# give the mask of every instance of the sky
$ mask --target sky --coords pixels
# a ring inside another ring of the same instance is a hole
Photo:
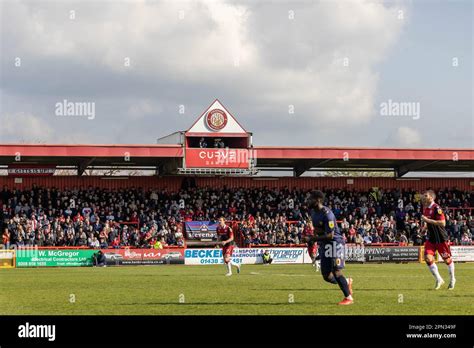
[[[0,0],[0,143],[39,143],[154,144],[157,138],[179,130],[186,130],[214,99],[219,99],[247,130],[253,132],[254,145],[457,148],[474,148],[473,79],[473,3],[469,0],[441,1],[215,1],[97,1],[41,1]],[[57,114],[57,104],[66,101],[94,104],[94,116]]]

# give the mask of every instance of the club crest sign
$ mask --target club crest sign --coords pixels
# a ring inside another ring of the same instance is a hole
[[[217,131],[221,130],[226,126],[228,121],[226,113],[223,110],[219,109],[213,109],[208,112],[206,118],[206,123],[209,128],[215,131]]]

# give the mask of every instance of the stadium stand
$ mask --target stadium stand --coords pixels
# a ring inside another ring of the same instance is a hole
[[[2,234],[2,242],[6,247],[19,246],[52,246],[96,248],[117,248],[126,246],[148,248],[167,246],[183,246],[185,242],[182,225],[183,221],[215,221],[220,216],[224,216],[238,231],[240,246],[300,244],[302,235],[307,225],[309,211],[306,202],[310,190],[301,188],[271,188],[265,187],[237,188],[184,187],[178,190],[130,188],[113,189],[94,187],[77,189],[42,187],[34,185],[29,189],[12,189],[5,186],[0,193],[0,219]],[[373,188],[368,190],[360,189],[325,189],[328,206],[334,211],[347,242],[360,244],[389,243],[421,245],[424,241],[420,229],[420,191],[409,189],[391,189]],[[437,200],[443,208],[448,219],[447,226],[452,244],[473,245],[474,221],[472,213],[474,205],[474,195],[471,191],[452,188],[437,189]]]

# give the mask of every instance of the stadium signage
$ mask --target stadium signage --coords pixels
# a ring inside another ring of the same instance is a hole
[[[209,221],[189,221],[185,223],[186,236],[188,240],[200,242],[211,241],[217,241],[217,233],[216,229],[217,227],[217,223]]]
[[[238,264],[259,264],[263,263],[262,259],[262,255],[265,250],[269,250],[270,255],[273,259],[273,263],[280,264],[294,264],[307,263],[311,262],[308,254],[306,248],[235,248],[231,259]],[[222,251],[221,249],[185,249],[185,264],[193,265],[223,264]]]
[[[219,109],[213,109],[207,113],[206,120],[206,124],[211,130],[218,131],[222,130],[226,126],[228,121],[226,113],[223,110]]]
[[[187,249],[185,252],[185,258],[217,258],[222,257],[222,250],[220,249]]]
[[[93,255],[99,251],[93,249],[81,250],[40,249],[31,249],[29,250],[21,250],[17,252],[16,263],[16,267],[62,267],[89,266],[93,266]],[[168,249],[102,249],[105,255],[107,265],[142,265],[175,264],[184,264],[184,248],[170,248]]]
[[[275,248],[277,249],[269,249],[269,253],[274,260],[273,263],[303,263],[303,259],[304,249],[298,248],[281,249]],[[261,249],[260,255],[264,253],[264,249]]]
[[[7,171],[9,176],[53,176],[56,170],[56,166],[40,166],[30,165],[10,164]]]
[[[41,250],[35,249],[28,252],[18,252],[16,259],[16,267],[67,267],[90,266],[93,264],[92,257],[96,250]]]
[[[456,262],[474,261],[474,246],[451,246],[452,259]]]
[[[161,257],[162,254],[159,252],[146,252],[146,250],[143,254],[143,257],[146,258],[148,257],[151,258]]]
[[[103,249],[106,259],[106,265],[150,265],[173,264],[184,264],[184,248],[154,249],[130,249]]]
[[[216,148],[196,149],[198,148],[188,148],[186,151],[186,156],[185,160],[186,168],[225,168],[248,169],[250,166],[251,154],[251,150],[247,149]]]
[[[217,234],[210,232],[195,232],[192,234],[195,239],[199,239],[203,240],[205,239],[212,240],[215,236]]]
[[[128,259],[140,259],[142,258],[142,254],[135,251],[127,248],[123,250],[123,255]]]
[[[375,261],[389,261],[390,259],[390,252],[388,248],[373,248],[367,247],[369,248],[365,248],[365,260],[366,262]]]
[[[347,245],[345,249],[345,254],[346,262],[400,262],[419,261],[419,247],[385,247],[357,246]],[[262,263],[262,255],[265,250],[268,249],[274,264],[293,264],[312,263],[306,248],[236,248],[232,257],[236,263],[251,264],[258,264]],[[219,264],[223,263],[221,249],[187,249],[185,252],[185,264],[194,265]]]
[[[1,250],[0,255],[0,259],[13,259],[15,255],[15,254],[14,250],[10,250],[6,249],[7,250],[3,249],[5,250]]]
[[[354,246],[346,246],[346,262],[400,262],[419,261],[420,253],[420,248],[416,246],[390,247]]]

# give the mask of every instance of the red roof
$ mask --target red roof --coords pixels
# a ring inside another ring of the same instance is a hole
[[[454,157],[458,160],[474,160],[474,150],[470,149],[435,149],[417,148],[413,149],[399,148],[381,148],[359,147],[290,147],[268,146],[255,147],[258,158],[288,158],[311,159],[315,158],[328,159],[333,159],[348,157],[348,159],[389,159],[430,160],[453,160]]]
[[[474,172],[474,149],[424,149],[420,148],[414,149],[351,147],[296,147],[260,146],[254,148],[256,156],[256,167],[260,169],[271,168],[294,168],[297,175],[301,175],[304,171],[314,168],[363,168],[367,170],[371,168],[396,168],[401,175],[409,171],[451,171]],[[134,166],[153,167],[170,163],[179,166],[184,155],[184,148],[180,145],[170,145],[124,144],[120,145],[106,144],[81,144],[77,145],[63,144],[0,144],[0,165],[5,165],[22,163],[39,164],[53,164],[63,166]],[[18,153],[21,157],[21,161],[15,161]],[[129,156],[130,160],[125,160],[124,156]]]

